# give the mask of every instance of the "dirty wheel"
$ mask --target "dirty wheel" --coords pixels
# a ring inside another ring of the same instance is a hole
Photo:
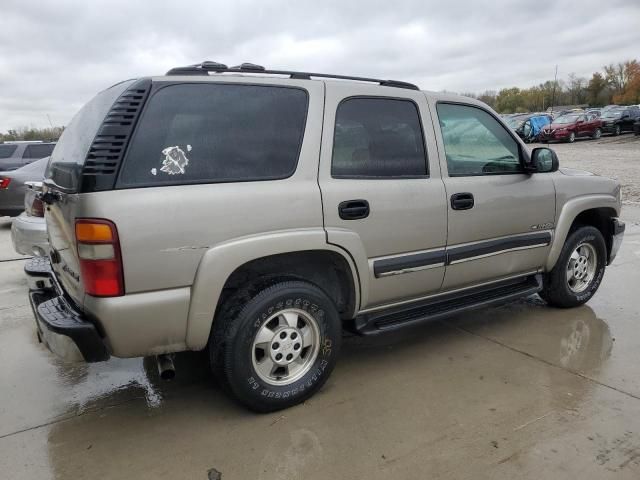
[[[597,128],[594,133],[593,132],[592,138],[596,140],[601,138],[602,132],[603,131],[599,128]]]
[[[334,367],[341,341],[341,322],[335,306],[322,290],[312,284],[301,281],[287,281],[273,284],[255,293],[238,308],[222,309],[228,313],[215,319],[214,326],[215,331],[210,340],[210,357],[214,371],[221,372],[227,387],[238,400],[255,411],[268,412],[286,408],[301,402],[313,395],[324,383]]]
[[[563,308],[578,306],[588,301],[598,289],[605,271],[607,253],[604,238],[598,229],[590,226],[583,226],[570,233],[554,268],[545,276],[543,291],[539,294],[550,305]]]

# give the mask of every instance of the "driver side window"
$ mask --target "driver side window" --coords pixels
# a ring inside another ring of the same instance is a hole
[[[480,108],[464,105],[444,103],[438,103],[437,111],[444,144],[449,176],[469,176],[516,173],[522,173],[519,145],[495,118]]]

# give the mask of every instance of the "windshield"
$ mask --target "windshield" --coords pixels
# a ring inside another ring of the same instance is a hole
[[[621,116],[623,112],[623,110],[609,110],[602,115],[602,118],[617,118]]]
[[[524,118],[520,117],[513,117],[506,119],[506,122],[509,127],[513,129],[516,129],[521,126],[524,122]]]
[[[575,114],[571,115],[565,115],[561,116],[554,120],[553,124],[568,124],[575,123],[581,115]]]

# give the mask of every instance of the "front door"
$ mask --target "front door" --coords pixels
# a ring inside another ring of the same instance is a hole
[[[322,196],[324,219],[328,242],[342,247],[354,256],[361,284],[361,309],[367,309],[426,295],[440,290],[444,275],[447,216],[445,193],[440,171],[433,129],[423,131],[422,125],[430,125],[429,110],[424,93],[412,90],[390,89],[390,96],[381,95],[381,87],[332,82],[326,86],[325,113],[319,179]]]
[[[543,266],[549,250],[555,221],[555,188],[550,174],[524,174],[522,159],[525,148],[495,116],[481,106],[434,101],[432,107],[441,154],[441,165],[448,203],[448,217],[447,266],[443,288],[447,290],[535,271]]]

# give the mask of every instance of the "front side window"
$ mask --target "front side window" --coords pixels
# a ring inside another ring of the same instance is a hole
[[[174,84],[161,88],[150,98],[134,135],[117,183],[118,187],[166,185],[185,183],[207,183],[281,179],[291,176],[296,168],[305,126],[308,100],[306,91],[296,88],[233,84]]]
[[[513,173],[519,173],[523,171],[520,161],[520,152],[518,143],[496,119],[487,112],[479,108],[465,105],[442,103],[438,103],[437,109],[445,150],[449,176],[466,176]]]
[[[427,176],[427,164],[422,129],[417,107],[412,101],[382,98],[356,98],[345,99],[337,108],[331,171],[332,176],[338,178],[389,178]]]

